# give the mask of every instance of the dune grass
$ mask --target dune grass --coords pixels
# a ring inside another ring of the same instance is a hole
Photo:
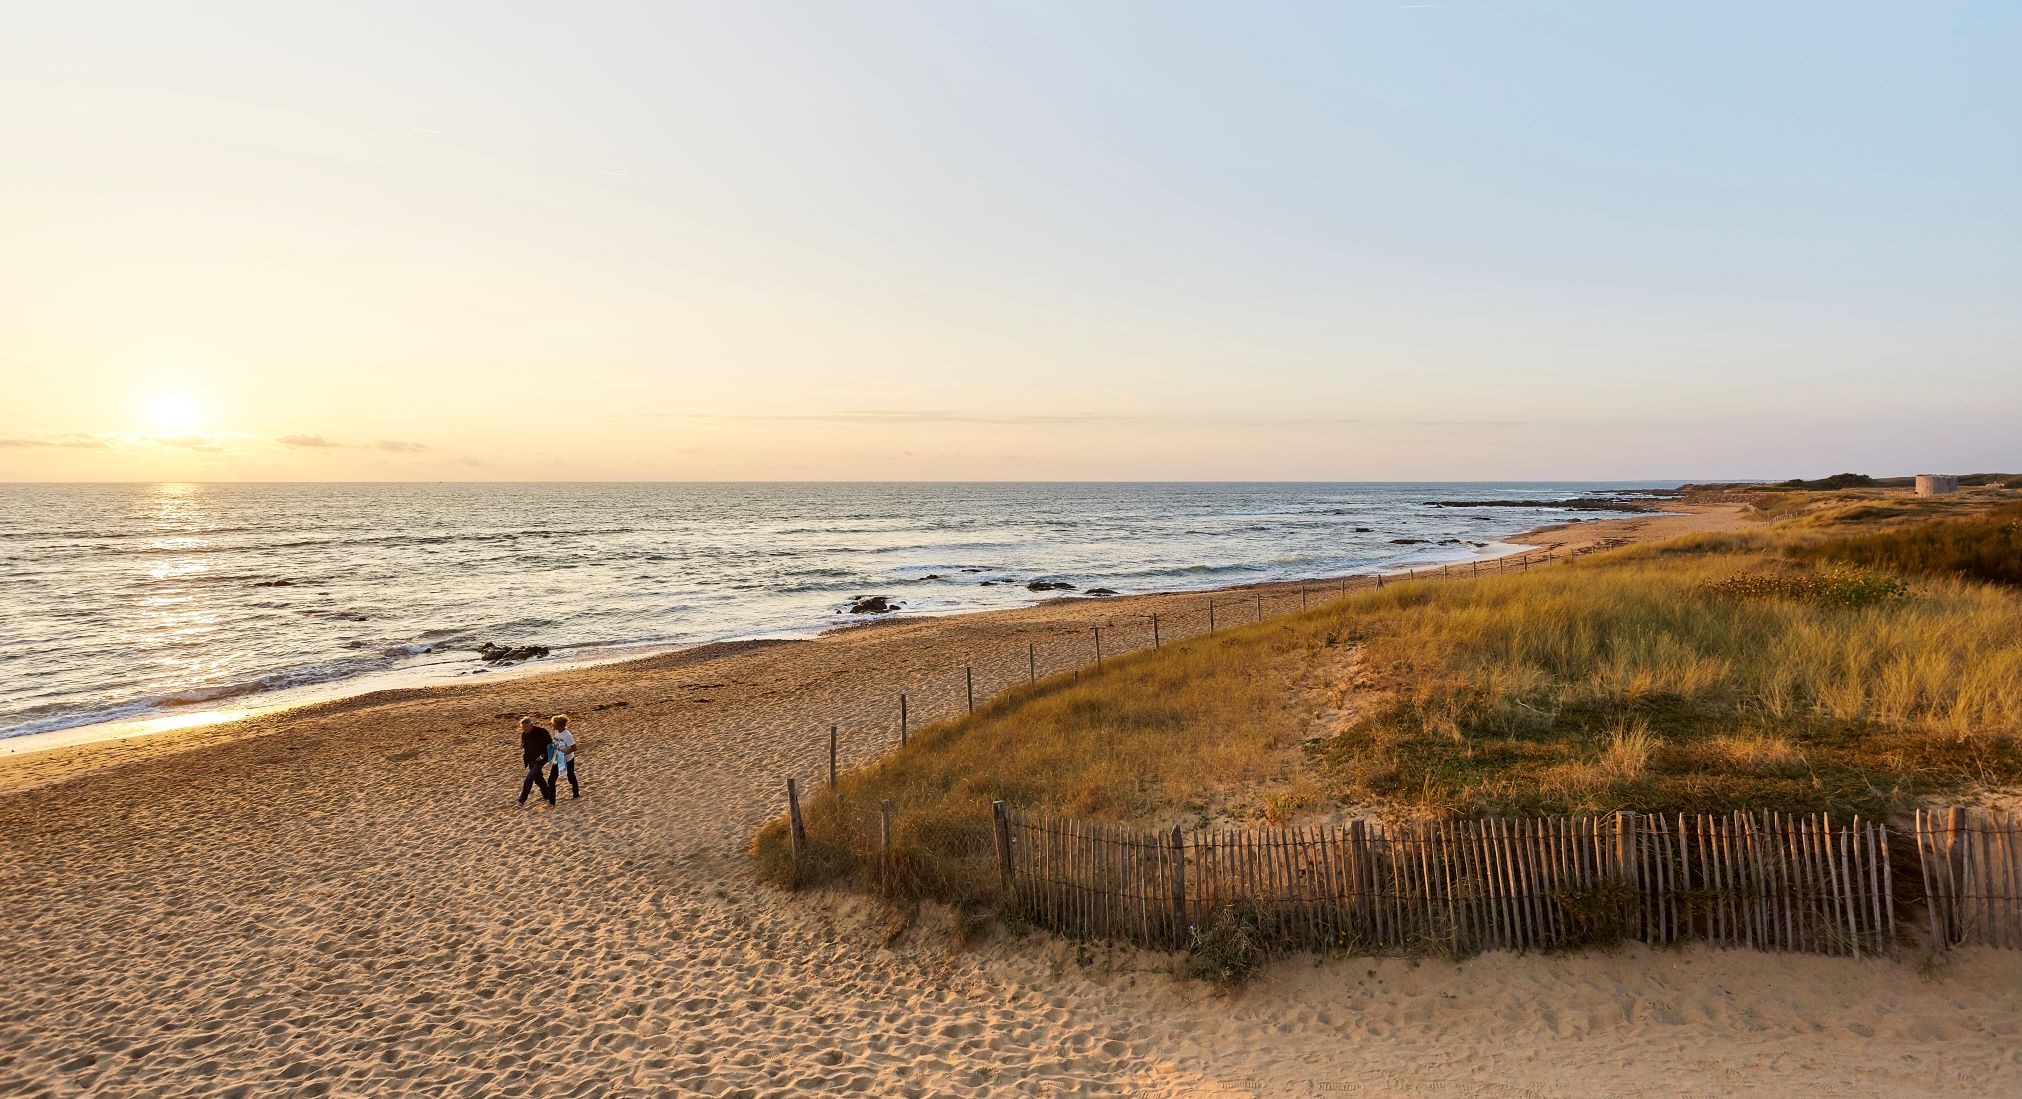
[[[1803,518],[1740,534],[1706,535],[1612,551],[1550,568],[1463,582],[1400,582],[1291,616],[1110,661],[1096,673],[1019,689],[962,720],[927,729],[908,747],[811,801],[801,882],[844,879],[960,902],[988,901],[995,881],[987,805],[998,798],[1018,809],[1145,824],[1282,823],[1350,812],[1415,817],[1751,808],[1884,815],[1918,799],[2022,778],[2022,591],[1947,576],[1909,575],[1834,559],[1828,548],[1847,525]],[[897,808],[894,867],[871,883],[875,805],[886,798]],[[790,877],[783,823],[773,822],[753,841],[762,869],[777,881]]]
[[[1802,547],[1801,554],[1811,559],[1832,560],[1909,574],[1956,576],[2022,587],[2022,504],[2011,504],[1972,516],[1921,523],[1849,537],[1825,540]]]

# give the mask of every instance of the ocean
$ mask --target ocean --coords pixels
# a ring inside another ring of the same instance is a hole
[[[1497,539],[1553,522],[1608,514],[1546,507],[1433,508],[1431,500],[1557,500],[1626,494],[1676,483],[1425,484],[933,483],[663,484],[0,484],[0,737],[143,719],[280,697],[456,680],[490,671],[474,650],[482,643],[549,646],[555,654],[537,666],[638,655],[660,648],[734,638],[807,636],[850,621],[853,600],[879,594],[901,603],[900,614],[935,614],[1023,605],[1056,595],[1028,590],[1036,580],[1134,593],[1331,576],[1506,553]]]

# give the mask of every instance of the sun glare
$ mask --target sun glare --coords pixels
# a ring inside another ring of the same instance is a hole
[[[150,422],[156,430],[165,434],[186,434],[194,431],[198,426],[200,409],[195,401],[182,395],[166,395],[156,399],[149,409]]]

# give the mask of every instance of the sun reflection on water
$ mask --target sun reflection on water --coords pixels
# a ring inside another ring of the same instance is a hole
[[[223,608],[207,595],[202,580],[211,567],[200,555],[211,543],[202,533],[207,518],[203,504],[203,486],[187,483],[163,483],[143,502],[143,518],[159,535],[148,546],[157,555],[143,558],[139,566],[144,581],[129,601],[130,643],[137,651],[167,651],[151,660],[150,687],[162,693],[197,691],[227,679],[241,654],[206,652],[210,640],[224,629]]]

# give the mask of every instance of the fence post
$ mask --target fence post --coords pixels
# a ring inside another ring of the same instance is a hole
[[[806,840],[804,827],[799,805],[796,780],[789,776],[786,781],[789,816],[790,849],[792,858],[794,876],[797,884],[799,866]]]
[[[1955,805],[1948,808],[1944,836],[1944,864],[1946,868],[1946,890],[1948,903],[1947,950],[1953,941],[1965,946],[1971,930],[1968,918],[1970,909],[1962,900],[1962,893],[1970,898],[1972,891],[1967,875],[1968,836],[1966,831],[1968,820],[1965,807]]]
[[[1093,627],[1094,639],[1095,665],[1100,668],[1102,660],[1102,654],[1100,626]]]
[[[1155,613],[1151,616],[1153,625],[1154,639],[1154,647],[1155,651],[1160,650],[1159,616]]]
[[[1002,800],[992,800],[992,814],[996,848],[1000,869],[1004,903],[1008,906],[1015,900],[1015,892],[1007,814],[1005,804]]]
[[[1183,835],[1180,827],[1175,824],[1170,833],[1172,865],[1173,869],[1171,885],[1175,944],[1183,944],[1188,926],[1185,884],[1185,852]]]
[[[1637,908],[1632,911],[1640,911],[1641,896],[1637,870],[1636,813],[1629,811],[1618,811],[1615,815],[1615,855],[1616,871],[1619,878],[1635,895]],[[1623,918],[1624,937],[1628,937],[1632,912],[1625,903]]]
[[[1301,605],[1302,611],[1308,609],[1309,602],[1308,599],[1308,589],[1302,585],[1301,590]]]
[[[1028,681],[1036,683],[1036,642],[1028,642]]]
[[[1211,637],[1215,631],[1214,602],[1210,600],[1207,607],[1208,613],[1208,632]]]
[[[889,891],[891,887],[892,869],[892,802],[886,799],[880,801],[880,829],[881,879],[885,890]]]
[[[909,720],[907,694],[901,693],[899,697],[901,708],[901,747],[907,746],[908,738],[908,730]]]
[[[1522,572],[1523,571],[1527,572],[1528,559],[1531,554],[1527,553],[1521,557]]]
[[[965,665],[965,679],[967,698],[967,707],[970,714],[974,713],[973,670],[972,666]]]
[[[1261,588],[1254,592],[1255,599],[1256,617],[1258,621],[1262,621],[1263,615]]]
[[[1350,864],[1348,877],[1355,912],[1359,920],[1357,927],[1358,933],[1369,937],[1372,942],[1379,938],[1374,931],[1373,918],[1373,882],[1366,822],[1359,818],[1350,822],[1349,829]]]
[[[829,735],[828,746],[828,786],[831,790],[836,786],[837,778],[837,747],[838,737],[837,726],[832,723]]]
[[[1375,575],[1375,586],[1377,590],[1381,590],[1383,583],[1383,575],[1378,571]]]

